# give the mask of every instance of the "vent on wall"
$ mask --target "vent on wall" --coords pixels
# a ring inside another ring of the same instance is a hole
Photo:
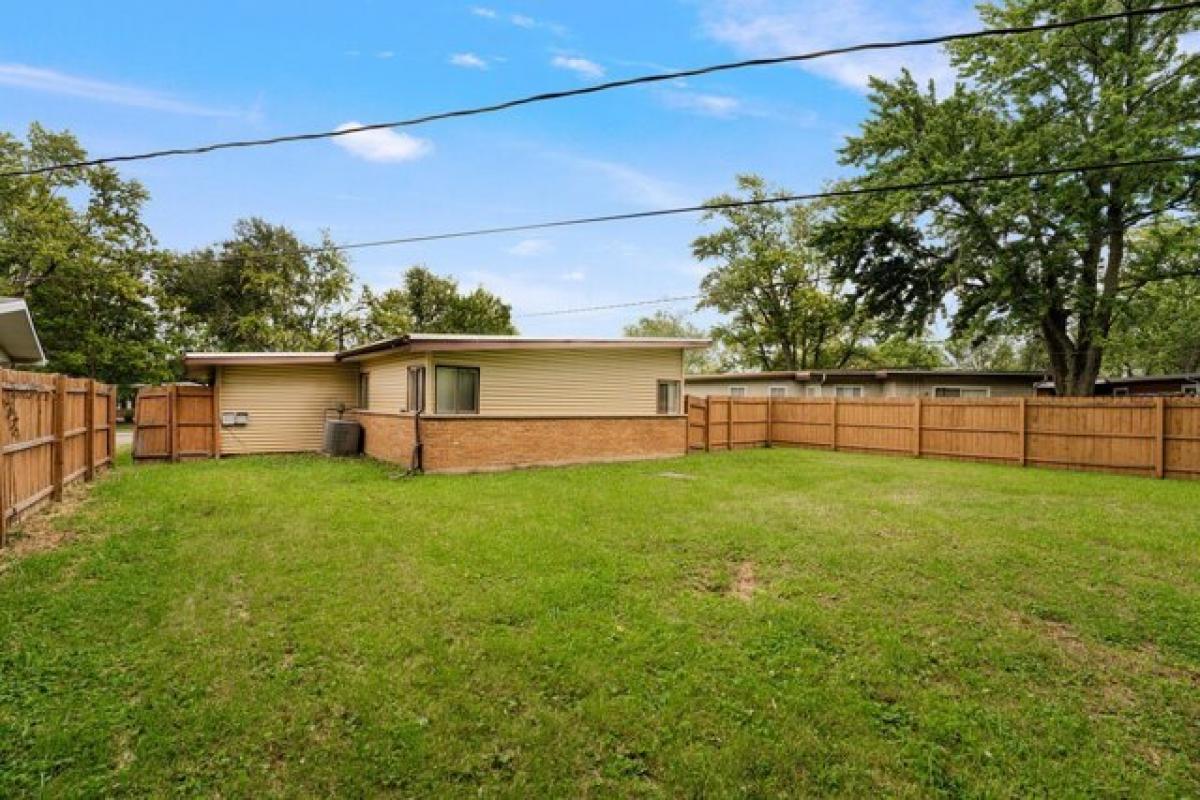
[[[245,411],[229,411],[221,413],[221,423],[223,427],[243,427],[249,424],[249,413]]]

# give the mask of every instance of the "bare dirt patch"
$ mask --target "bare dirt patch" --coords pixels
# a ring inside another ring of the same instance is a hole
[[[78,482],[64,488],[62,503],[50,503],[39,509],[9,532],[7,546],[0,551],[0,573],[4,572],[15,562],[30,555],[55,549],[74,540],[77,536],[76,532],[62,524],[63,519],[76,513],[90,495],[93,484]]]
[[[728,594],[742,601],[749,601],[752,597],[758,586],[753,564],[747,561],[737,566]]]

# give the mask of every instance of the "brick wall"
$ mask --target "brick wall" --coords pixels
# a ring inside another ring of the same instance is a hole
[[[414,440],[414,420],[412,415],[370,412],[360,410],[354,414],[363,427],[363,445],[365,454],[376,459],[407,466],[411,463]]]
[[[470,417],[454,418],[422,418],[420,424],[425,470],[429,472],[460,472],[498,470],[529,466],[646,459],[681,456],[686,453],[687,419],[682,416],[667,417],[511,418]]]

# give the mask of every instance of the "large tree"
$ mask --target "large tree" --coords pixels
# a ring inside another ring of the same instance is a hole
[[[708,201],[716,207],[704,217],[723,220],[723,228],[694,240],[693,253],[698,260],[715,263],[701,282],[701,306],[713,308],[729,316],[729,322],[714,329],[713,334],[747,365],[767,370],[796,370],[818,367],[841,368],[862,352],[870,323],[852,307],[846,284],[832,276],[831,263],[812,244],[816,214],[809,206],[764,204],[727,208],[718,206],[739,200],[768,200],[788,194],[770,187],[758,176],[742,175],[736,179],[742,197],[723,195]]]
[[[1168,221],[1195,235],[1195,218],[1200,198],[1200,172],[1193,163],[1106,169],[1052,177],[861,196],[843,201],[820,240],[838,260],[837,277],[857,284],[862,307],[875,317],[916,329],[946,311],[956,332],[978,336],[1018,329],[1039,336],[1061,395],[1089,395],[1103,363],[1105,343],[1122,308],[1147,286],[1197,272],[1198,267],[1140,257],[1149,239],[1135,232]],[[1200,145],[1200,58],[1180,51],[1180,35],[1198,28],[1200,12],[1186,11],[1041,33],[958,42],[949,51],[962,80],[947,94],[918,84],[907,74],[892,82],[872,80],[871,115],[842,151],[843,162],[863,170],[850,186],[927,182],[973,175],[1183,154]],[[1013,0],[979,7],[988,26],[1022,25],[1153,5],[1151,0]]]
[[[511,307],[495,295],[480,287],[462,294],[455,280],[437,275],[423,266],[413,266],[406,271],[401,287],[376,294],[364,287],[359,303],[358,314],[358,338],[363,341],[371,341],[407,333],[513,334],[518,332],[512,321]]]
[[[175,333],[188,347],[232,351],[333,349],[339,347],[348,325],[345,308],[352,294],[353,278],[346,256],[324,235],[319,246],[308,246],[288,228],[253,218],[236,222],[232,238],[213,246],[164,260],[158,272],[160,295],[164,310],[170,312]]]
[[[99,166],[28,176],[0,178],[0,293],[23,297],[28,302],[48,357],[48,369],[125,384],[159,380],[168,375],[168,348],[157,336],[157,318],[148,277],[155,243],[140,215],[148,194],[137,181],[124,180],[111,168]],[[87,155],[70,133],[53,133],[36,124],[30,127],[25,144],[8,134],[0,134],[0,170],[28,169],[84,159]]]

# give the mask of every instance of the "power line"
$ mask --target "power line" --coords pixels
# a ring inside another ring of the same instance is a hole
[[[85,167],[179,156],[205,154],[221,150],[268,146],[286,143],[330,139],[368,131],[413,127],[437,121],[495,113],[523,106],[594,94],[627,87],[652,84],[748,68],[805,62],[839,55],[944,44],[986,38],[1062,30],[1090,24],[1158,15],[1200,8],[1200,0],[1093,15],[1055,22],[979,30],[912,39],[873,42],[790,55],[728,62],[682,70],[651,74],[601,83],[576,89],[541,93],[485,105],[429,114],[412,118],[347,127],[335,130],[253,139],[227,141],[192,147],[174,148],[76,161],[0,173],[0,177],[20,177]]]
[[[634,301],[604,305],[570,308],[551,311],[536,312],[514,315],[513,319],[521,319],[567,315],[597,311],[601,311],[666,304],[700,299],[704,295],[686,295],[648,300]]]
[[[942,188],[1049,177],[1072,174],[1200,161],[1200,153],[1187,153],[1178,155],[1115,161],[1010,172],[992,173],[941,180],[856,187],[818,192],[712,203],[698,205],[584,217],[514,225],[471,229],[431,234],[303,248],[289,252],[312,253],[363,249],[569,227],[761,206],[909,191],[922,191]],[[273,255],[270,251],[248,254],[255,257]]]

